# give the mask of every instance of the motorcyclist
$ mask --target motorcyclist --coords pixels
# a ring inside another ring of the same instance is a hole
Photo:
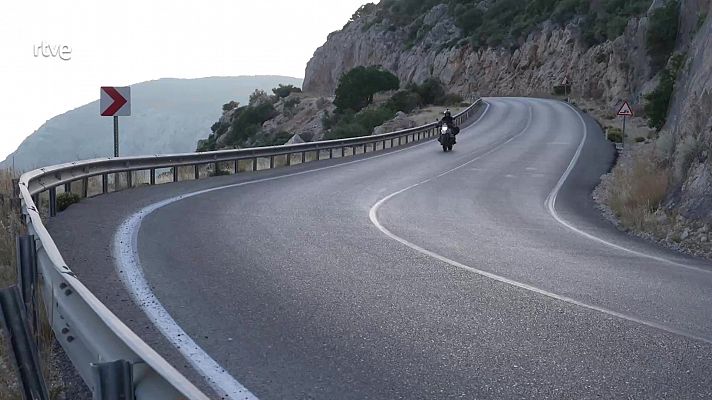
[[[440,121],[440,127],[443,124],[447,125],[447,127],[452,130],[454,136],[455,144],[456,142],[456,137],[459,132],[459,128],[457,128],[454,124],[454,119],[451,114],[451,110],[447,109],[443,113],[444,115]]]

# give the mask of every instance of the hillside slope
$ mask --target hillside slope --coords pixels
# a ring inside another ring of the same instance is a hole
[[[197,140],[205,136],[211,124],[220,114],[220,106],[230,100],[245,101],[255,89],[267,90],[281,83],[300,85],[301,79],[277,76],[245,76],[241,77],[215,77],[196,79],[162,79],[132,85],[132,116],[120,118],[120,145],[121,155],[164,154],[193,151]],[[11,167],[14,156],[15,168],[23,170],[70,161],[113,155],[113,119],[99,116],[98,100],[50,119],[21,143],[18,149],[7,157],[0,167]]]

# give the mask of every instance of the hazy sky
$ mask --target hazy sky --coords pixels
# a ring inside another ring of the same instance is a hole
[[[0,7],[0,87],[4,92],[0,99],[0,161],[13,151],[23,139],[52,117],[97,99],[100,86],[117,86],[166,77],[193,78],[213,76],[260,75],[270,74],[303,77],[306,64],[316,48],[324,43],[328,34],[341,28],[360,5],[375,0],[250,0],[152,1],[43,0],[39,1],[5,1]],[[44,48],[45,57],[36,49],[44,41],[56,55],[58,46],[69,46],[71,54],[52,56],[48,47]]]

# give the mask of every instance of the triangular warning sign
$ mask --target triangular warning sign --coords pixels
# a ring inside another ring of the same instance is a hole
[[[619,116],[633,116],[633,113],[631,108],[627,101],[624,101],[623,105],[622,106],[619,110],[617,114]]]

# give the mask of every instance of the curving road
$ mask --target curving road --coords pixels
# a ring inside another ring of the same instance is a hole
[[[453,153],[443,153],[433,141],[397,150],[270,171],[131,190],[85,201],[51,221],[49,228],[73,269],[87,285],[138,333],[201,384],[225,398],[294,399],[607,398],[712,398],[712,268],[708,263],[678,255],[620,233],[603,220],[594,207],[589,193],[612,163],[613,151],[594,122],[563,103],[539,99],[491,98],[482,116],[462,133]],[[141,298],[137,306],[120,282],[127,282]],[[133,267],[143,270],[145,287]]]

